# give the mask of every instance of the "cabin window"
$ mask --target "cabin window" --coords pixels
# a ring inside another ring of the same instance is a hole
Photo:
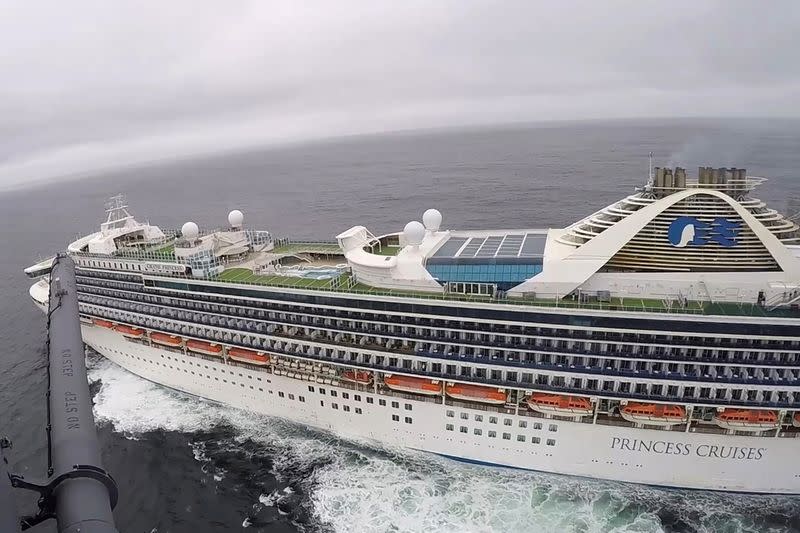
[[[384,399],[379,399],[379,405],[382,406],[386,406],[386,400]]]
[[[349,399],[349,394],[345,392],[342,393],[342,398],[345,399]]]
[[[450,410],[447,410],[446,412],[446,416],[452,418],[454,417],[454,411]]]
[[[412,409],[412,404],[404,404],[405,410],[411,411]]]
[[[399,422],[399,415],[393,414],[392,416],[392,420],[396,422]]]
[[[483,415],[478,414],[474,415],[475,422],[483,422]]]
[[[502,436],[503,439],[506,440],[511,440],[511,434],[509,433],[503,433]]]
[[[465,412],[461,412],[460,414],[460,418],[464,420],[468,420],[469,418],[469,414]]]
[[[525,442],[526,438],[524,435],[517,435],[517,441],[520,442]]]
[[[299,396],[298,399],[301,403],[304,403],[305,402],[305,398],[303,396]]]
[[[555,444],[555,440],[553,439],[547,439],[546,444],[549,446],[554,446]]]
[[[552,432],[556,432],[557,430],[557,425],[553,424],[550,424],[548,428],[548,430]]]
[[[308,391],[313,393],[314,391],[315,393],[315,388],[312,386],[308,386]]]
[[[374,403],[374,399],[372,397],[368,397],[367,396],[366,401],[368,404],[372,404]]]
[[[337,397],[338,395],[337,391],[333,390],[332,391],[331,389],[330,394],[333,397]]]
[[[333,409],[339,410],[338,409],[338,403],[332,403],[331,405]]]
[[[492,424],[497,424],[498,422],[498,418],[494,416],[490,416],[489,419],[489,423]]]
[[[345,412],[349,412],[350,411],[350,407],[347,405],[343,405],[343,409]]]
[[[454,429],[454,425],[452,424],[446,424],[446,430],[449,431],[453,431]]]
[[[465,426],[460,426],[460,432],[462,433],[466,433],[468,432],[468,428]]]
[[[540,437],[535,436],[531,438],[531,443],[534,444],[540,444],[541,440]]]
[[[488,436],[491,438],[496,438],[496,431],[491,431],[491,429],[488,433]]]
[[[513,423],[511,419],[507,418],[505,419],[504,420],[504,425],[507,426],[511,426]]]
[[[519,425],[520,428],[527,428],[527,421],[523,420],[520,420],[518,425]]]
[[[404,420],[405,423],[410,424],[412,423],[412,418],[410,417],[405,417]]]
[[[479,428],[475,428],[474,431],[474,435],[478,436],[482,435],[482,430]]]
[[[355,408],[355,413],[358,414],[362,414],[362,409],[358,407]]]
[[[361,396],[357,394],[355,395],[354,396],[355,401],[361,401]]]
[[[294,394],[289,394],[288,397],[290,400],[294,400],[295,399]]]

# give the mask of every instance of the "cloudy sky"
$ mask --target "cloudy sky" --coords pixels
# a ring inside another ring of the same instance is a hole
[[[0,12],[0,186],[124,164],[280,142],[366,132],[517,121],[663,116],[800,116],[800,3],[794,0],[762,2],[716,1],[475,1],[461,0],[347,1],[111,1],[38,2],[29,0],[2,0]]]

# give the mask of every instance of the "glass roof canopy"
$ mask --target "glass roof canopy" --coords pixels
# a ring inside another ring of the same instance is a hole
[[[499,263],[540,263],[543,256],[547,235],[540,233],[508,233],[510,234],[468,237],[454,236],[449,239],[428,259],[428,263],[460,263],[464,264]]]

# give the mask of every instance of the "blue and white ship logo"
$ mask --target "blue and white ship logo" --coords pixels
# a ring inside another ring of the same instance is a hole
[[[676,247],[701,246],[713,241],[724,247],[730,247],[735,246],[740,224],[723,218],[715,218],[710,223],[701,221],[693,217],[679,217],[670,224],[668,231],[668,237],[671,244]]]

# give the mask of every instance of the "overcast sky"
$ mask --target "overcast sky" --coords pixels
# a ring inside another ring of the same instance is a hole
[[[800,1],[587,1],[583,2],[489,1],[269,1],[70,1],[0,0],[0,186],[116,165],[286,141],[376,131],[516,121],[663,116],[800,116]]]

